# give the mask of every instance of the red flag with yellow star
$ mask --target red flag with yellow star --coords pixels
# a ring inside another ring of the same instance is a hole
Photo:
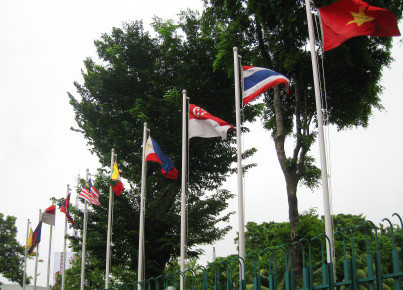
[[[396,19],[394,15],[391,11],[378,7],[372,6],[365,2],[360,0],[340,0],[328,6],[319,8],[323,32],[324,52],[338,46],[348,39],[352,37],[364,35],[385,37],[390,36],[400,36],[400,32],[398,28]]]

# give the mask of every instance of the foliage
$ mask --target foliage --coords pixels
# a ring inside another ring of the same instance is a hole
[[[86,281],[85,285],[85,289],[103,289],[105,284],[104,283],[104,265],[102,264],[90,255],[86,255],[85,279]],[[71,262],[72,267],[66,270],[65,277],[65,289],[80,289],[81,281],[81,252],[78,252],[73,258]],[[62,275],[59,273],[57,273],[55,286],[54,284],[53,288],[54,290],[61,289],[62,279]]]
[[[10,216],[5,216],[0,212],[0,272],[3,276],[11,281],[19,283],[22,287],[23,283],[24,259],[25,251],[24,246],[20,245],[16,238],[17,233],[17,229],[15,225],[16,217]],[[28,285],[30,281],[30,277],[26,278],[26,282]]]
[[[367,275],[366,260],[367,249],[372,256],[376,249],[376,240],[374,231],[363,215],[341,214],[333,216],[333,220],[335,231],[335,252],[336,261],[335,266],[337,270],[337,281],[342,281],[344,277],[342,272],[344,259],[351,259],[353,253],[353,249],[352,245],[354,244],[354,254],[359,270],[362,275]],[[288,234],[289,232],[289,222],[263,222],[261,225],[253,222],[248,222],[246,226],[246,253],[254,252],[259,253],[261,261],[261,273],[267,277],[269,272],[269,264],[270,260],[267,254],[263,254],[263,250],[269,248],[274,249],[283,244],[290,246]],[[300,215],[300,222],[298,228],[296,241],[305,238],[311,244],[312,264],[316,274],[314,280],[321,280],[321,273],[320,269],[323,257],[326,259],[326,254],[322,256],[321,248],[321,244],[318,239],[312,239],[320,236],[325,226],[323,217],[320,219],[314,208]],[[392,238],[390,228],[386,228],[381,224],[377,228],[379,245],[383,269],[382,273],[391,273],[393,265],[391,256],[392,250]],[[276,251],[276,267],[280,277],[285,270],[284,257],[281,251]],[[396,246],[401,244],[403,238],[401,229],[396,228],[394,232]],[[302,245],[304,246],[307,266],[309,264],[308,253],[308,245],[306,241],[302,241]],[[247,261],[248,264],[247,269],[253,268],[251,260]],[[324,248],[326,242],[324,238],[320,238]],[[368,248],[366,242],[366,237],[365,232],[368,232]],[[252,275],[247,275],[250,283]],[[346,255],[344,257],[344,247]],[[264,276],[262,281],[265,282]]]
[[[84,84],[74,83],[81,98],[69,94],[70,102],[74,109],[78,128],[73,129],[84,134],[93,153],[97,154],[103,166],[109,167],[112,147],[118,155],[117,161],[126,188],[123,194],[115,199],[114,212],[112,263],[134,271],[137,267],[138,230],[143,128],[143,123],[147,122],[151,135],[177,166],[181,163],[181,90],[186,88],[192,102],[230,123],[234,121],[232,80],[228,79],[225,70],[212,70],[215,55],[210,53],[214,50],[214,42],[201,34],[199,14],[191,11],[181,12],[181,20],[178,24],[155,17],[153,25],[156,32],[155,37],[144,31],[141,22],[126,23],[122,28],[114,28],[110,34],[104,34],[95,44],[101,62],[97,63],[91,58],[85,59]],[[220,228],[215,225],[227,221],[231,213],[220,214],[227,208],[227,200],[233,196],[229,191],[220,188],[232,169],[231,165],[236,159],[232,140],[194,138],[189,141],[189,153],[187,235],[188,254],[190,258],[197,257],[202,251],[195,246],[211,243],[221,238],[231,228],[226,225]],[[167,180],[162,176],[159,163],[147,162],[146,196],[145,254],[146,276],[159,276],[169,261],[176,258],[179,254],[180,222],[180,180]],[[101,171],[97,177],[96,186],[102,193],[100,198],[102,206],[93,208],[89,214],[89,229],[93,233],[88,238],[88,250],[100,260],[105,260],[106,221],[108,200],[106,176],[109,171]],[[82,211],[77,209],[73,214],[77,220],[76,229],[82,231]],[[80,238],[70,237],[74,249],[80,249]],[[245,158],[253,154],[254,149],[246,150]],[[253,120],[253,112],[246,119]]]

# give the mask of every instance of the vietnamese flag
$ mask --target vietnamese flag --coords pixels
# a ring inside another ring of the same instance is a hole
[[[363,35],[384,37],[395,36],[400,36],[400,32],[398,28],[396,19],[394,15],[391,11],[378,7],[372,6],[365,2],[360,0],[340,0],[328,6],[319,8],[323,32],[324,52],[338,46],[350,38]]]

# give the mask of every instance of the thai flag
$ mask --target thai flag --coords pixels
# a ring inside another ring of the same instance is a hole
[[[174,164],[171,159],[164,154],[161,149],[155,141],[149,136],[147,141],[146,146],[145,154],[146,162],[151,161],[153,161],[158,162],[161,166],[161,170],[163,174],[166,178],[175,179],[177,179],[178,172],[176,168],[175,169]]]
[[[274,87],[282,83],[286,85],[287,89],[287,93],[289,93],[289,79],[282,75],[276,72],[269,69],[259,67],[247,66],[242,66],[243,70],[242,77],[244,85],[243,98],[243,105],[244,105],[251,101],[261,94]]]

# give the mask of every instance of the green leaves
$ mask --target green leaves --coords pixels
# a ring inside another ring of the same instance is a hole
[[[115,199],[114,212],[112,264],[124,271],[120,279],[125,280],[125,269],[137,270],[138,231],[143,133],[143,123],[147,122],[150,133],[167,156],[171,158],[179,172],[182,156],[181,148],[182,122],[182,90],[186,89],[192,102],[230,123],[235,123],[233,93],[233,79],[228,79],[226,69],[213,70],[215,42],[211,38],[201,36],[201,22],[198,14],[191,11],[182,12],[180,24],[155,17],[153,25],[157,33],[155,38],[144,32],[141,22],[126,23],[122,28],[114,28],[110,34],[103,34],[100,40],[95,41],[100,63],[90,59],[85,60],[84,84],[75,83],[79,97],[68,94],[76,115],[77,131],[82,132],[93,152],[97,154],[102,165],[109,168],[111,151],[114,147],[125,188],[124,193]],[[197,245],[213,243],[222,237],[231,229],[228,225],[216,226],[227,222],[231,213],[222,214],[233,195],[221,187],[229,174],[235,157],[235,150],[232,145],[233,140],[222,141],[218,138],[192,138],[189,143],[188,200],[188,256],[197,257],[201,252]],[[161,166],[155,162],[148,162],[146,186],[145,250],[146,272],[147,277],[160,275],[167,262],[179,256],[180,234],[180,180],[167,180],[161,173]],[[95,181],[95,186],[101,194],[99,207],[94,206],[89,214],[88,239],[87,244],[88,252],[101,262],[105,260],[106,219],[109,191],[107,183],[108,170],[99,173]],[[77,209],[72,211],[77,222],[76,230],[82,231],[82,211]],[[82,241],[78,238],[70,237],[74,249],[79,251]],[[252,149],[245,152],[246,157],[255,153]],[[257,109],[248,115],[247,120],[252,119]],[[185,34],[179,32],[181,27]]]
[[[1,212],[0,214],[0,272],[3,276],[11,281],[19,283],[22,287],[23,283],[23,279],[24,257],[25,253],[24,246],[19,244],[16,238],[17,233],[17,229],[15,225],[16,217],[10,216],[5,217]],[[27,283],[29,284],[30,277],[26,279]]]

